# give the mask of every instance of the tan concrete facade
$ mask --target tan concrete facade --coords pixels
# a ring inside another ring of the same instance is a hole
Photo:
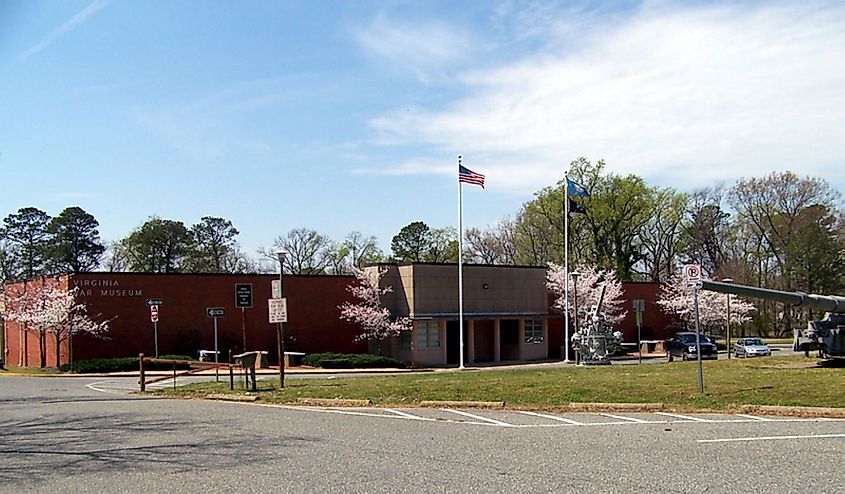
[[[466,363],[548,359],[549,354],[548,339],[548,295],[545,285],[546,268],[538,267],[463,265],[464,359]],[[415,263],[404,265],[386,264],[368,269],[386,268],[387,272],[382,279],[382,285],[391,287],[393,291],[384,298],[383,302],[393,315],[412,318],[413,330],[395,339],[389,343],[390,352],[397,358],[423,366],[439,366],[456,365],[460,359],[458,266],[454,264],[436,264]]]

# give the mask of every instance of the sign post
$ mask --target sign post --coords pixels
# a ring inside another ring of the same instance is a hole
[[[207,316],[213,319],[214,329],[214,344],[215,360],[215,364],[219,364],[218,335],[218,317],[221,317],[225,315],[225,308],[216,307],[214,308],[207,308]],[[219,367],[215,366],[215,378],[216,382],[219,382]]]
[[[157,330],[157,326],[159,319],[159,310],[158,312],[159,305],[149,305],[150,315],[150,319],[154,326],[154,336],[155,354],[156,359],[159,357],[158,342]]]
[[[644,310],[645,304],[644,299],[635,299],[633,302],[633,308],[635,309],[636,317],[636,323],[638,331],[638,364],[641,364],[642,360],[642,341],[641,336],[642,318],[642,314]]]
[[[701,269],[700,265],[695,264],[684,266],[684,273],[687,283],[687,287],[693,290],[695,315],[696,343],[696,349],[698,369],[698,373],[699,389],[700,393],[704,394],[703,370],[702,366],[701,345],[700,323],[699,312],[699,290],[703,287]]]
[[[253,288],[251,283],[241,283],[235,285],[235,307],[241,309],[242,321],[242,328],[243,350],[245,353],[247,350],[247,342],[245,318],[245,309],[253,307]]]

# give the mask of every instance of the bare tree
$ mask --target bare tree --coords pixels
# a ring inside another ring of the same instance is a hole
[[[328,238],[314,230],[303,228],[291,229],[285,236],[279,236],[274,240],[272,251],[261,248],[258,252],[264,256],[273,259],[277,258],[275,252],[281,249],[287,251],[285,266],[286,272],[290,274],[325,274],[332,260],[332,243]]]

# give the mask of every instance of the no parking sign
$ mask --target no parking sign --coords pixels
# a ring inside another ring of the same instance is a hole
[[[700,289],[702,284],[702,273],[700,265],[696,264],[691,264],[689,265],[684,265],[683,270],[686,281],[688,287],[692,287]]]

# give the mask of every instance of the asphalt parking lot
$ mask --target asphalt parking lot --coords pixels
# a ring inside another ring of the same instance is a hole
[[[722,414],[626,413],[556,413],[439,408],[347,409],[277,406],[196,400],[155,399],[96,389],[102,378],[3,378],[0,402],[0,492],[146,492],[150,491],[311,492],[616,492],[634,490],[645,492],[838,492],[842,484],[841,459],[845,454],[845,420],[793,419]]]

